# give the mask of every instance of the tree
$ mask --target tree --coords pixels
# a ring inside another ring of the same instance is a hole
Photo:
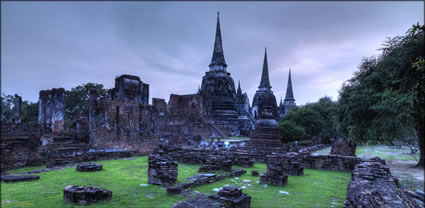
[[[13,106],[14,97],[12,95],[8,95],[2,94],[1,99],[1,122],[3,123],[8,122],[11,118],[13,114],[12,108]]]
[[[83,115],[88,115],[89,107],[89,89],[97,89],[100,96],[105,96],[107,93],[102,84],[91,83],[87,83],[75,87],[70,90],[66,90],[64,99],[65,105],[65,126],[70,126],[73,120]]]
[[[286,120],[287,121],[280,122],[278,125],[278,127],[280,131],[280,135],[282,136],[282,142],[284,143],[288,143],[300,138],[303,138],[305,134],[304,128],[293,123],[292,121]]]
[[[353,142],[356,143],[368,141],[380,143],[389,143],[395,140],[411,137],[417,134],[420,153],[420,159],[418,165],[423,167],[424,163],[424,147],[425,131],[424,127],[425,123],[425,76],[423,50],[424,52],[424,31],[425,27],[418,24],[409,29],[405,36],[398,36],[387,40],[382,49],[382,54],[377,58],[373,57],[363,60],[353,78],[344,84],[340,92],[338,112],[339,130]]]
[[[21,122],[25,123],[36,124],[38,123],[38,102],[34,103],[27,101],[23,101],[22,104],[22,109]]]
[[[308,137],[318,136],[326,140],[330,138],[335,137],[338,135],[336,128],[336,117],[337,103],[332,101],[329,97],[322,97],[318,102],[314,103],[310,103],[300,107],[290,110],[286,116],[281,121],[290,121],[299,126],[303,127],[305,131],[305,136]]]

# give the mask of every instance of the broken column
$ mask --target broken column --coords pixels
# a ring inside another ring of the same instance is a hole
[[[12,123],[16,124],[21,123],[21,115],[22,101],[22,97],[16,94],[13,96],[15,96],[13,110],[13,114],[11,119],[11,123]]]
[[[329,154],[348,156],[355,156],[356,145],[350,143],[345,139],[341,137],[340,137],[336,139],[332,146],[331,153]]]
[[[174,183],[177,181],[178,171],[178,163],[172,160],[172,157],[167,154],[166,149],[161,147],[155,150],[154,154],[149,155],[148,159],[149,163],[148,170],[148,183],[158,185],[169,185]]]
[[[239,208],[250,208],[251,196],[245,193],[243,193],[241,188],[232,186],[225,186],[216,194],[209,196],[209,198],[223,202],[226,206],[224,207]]]
[[[94,188],[90,186],[86,186],[82,187],[80,186],[70,185],[64,188],[64,201],[67,202],[76,203],[80,205],[86,205],[97,202],[103,200],[108,200],[112,198],[112,192],[108,190],[101,188]]]
[[[64,130],[64,88],[54,88],[51,90],[44,90],[40,91],[39,98],[39,106],[38,123],[44,127],[50,128],[55,132],[60,132]]]
[[[288,178],[288,177],[285,172],[284,164],[279,160],[279,156],[275,155],[268,155],[267,158],[267,172],[263,174],[260,175],[260,179],[259,183],[272,185],[283,186],[287,184]]]

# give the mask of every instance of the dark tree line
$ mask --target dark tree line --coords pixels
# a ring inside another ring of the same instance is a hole
[[[351,143],[361,143],[368,142],[386,144],[390,144],[396,141],[415,141],[419,144],[420,158],[418,166],[424,167],[425,114],[425,77],[424,44],[424,33],[425,27],[418,24],[412,26],[405,35],[388,39],[383,46],[381,56],[364,59],[352,78],[346,82],[340,90],[338,102],[333,102],[327,98],[322,98],[316,103],[309,104],[290,111],[279,124],[282,134],[287,142],[299,137],[301,131],[296,132],[296,128],[305,130],[305,137],[318,136],[323,138],[337,136],[345,136]],[[292,126],[287,124],[292,122]]]
[[[90,89],[97,89],[99,94],[99,95],[103,96],[107,93],[102,84],[87,83],[75,87],[70,90],[66,90],[64,96],[65,110],[64,114],[65,118],[65,126],[67,127],[71,126],[73,120],[81,116],[87,116],[89,108],[89,93],[88,95]],[[21,122],[26,123],[37,124],[38,120],[38,102],[31,102],[26,100],[22,102],[22,109]],[[10,95],[4,95],[4,93],[1,97],[1,122],[4,123],[9,122],[13,114],[14,96]]]

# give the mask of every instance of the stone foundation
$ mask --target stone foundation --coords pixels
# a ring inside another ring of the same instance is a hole
[[[348,185],[347,195],[344,207],[348,208],[363,207],[414,207],[412,203],[406,198],[401,193],[398,186],[398,179],[392,176],[388,167],[380,162],[361,162],[355,166],[355,168],[352,174],[352,180]]]
[[[77,171],[84,172],[88,172],[101,171],[103,169],[103,165],[99,164],[91,163],[81,163],[83,164],[78,164],[76,168]]]
[[[149,155],[148,180],[148,183],[158,185],[163,185],[163,184],[167,185],[175,183],[177,181],[178,171],[178,163],[172,160],[171,157],[165,156],[167,155],[151,154],[153,155]]]
[[[241,188],[232,186],[224,186],[218,193],[214,195],[208,196],[211,198],[219,201],[224,203],[228,208],[250,208],[251,196],[244,193],[243,193]]]
[[[4,182],[15,182],[28,181],[37,180],[41,177],[37,175],[4,175],[2,176],[1,177],[1,181]]]
[[[86,186],[82,187],[78,186],[70,185],[64,188],[64,201],[66,202],[75,203],[79,205],[86,205],[97,202],[103,200],[108,200],[112,198],[112,192],[108,190],[101,188],[94,188],[90,186]]]

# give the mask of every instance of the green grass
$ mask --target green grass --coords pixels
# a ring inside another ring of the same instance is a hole
[[[332,207],[332,205],[336,207],[342,207],[346,196],[348,182],[351,180],[351,173],[346,172],[328,171],[322,170],[304,169],[304,176],[288,176],[288,184],[282,187],[269,185],[265,188],[263,184],[256,183],[259,181],[259,177],[251,177],[251,170],[256,170],[262,173],[266,172],[266,164],[258,163],[252,168],[244,168],[248,172],[238,179],[232,178],[227,179],[210,184],[194,188],[193,190],[208,194],[212,194],[217,193],[212,189],[220,188],[226,185],[243,186],[247,188],[243,188],[243,192],[251,195],[251,208],[259,207],[258,208],[270,207],[274,208],[281,207]],[[279,191],[284,191],[289,192],[289,195],[279,193]],[[243,180],[251,180],[251,182],[243,182]]]
[[[359,157],[371,158],[372,157],[380,157],[381,159],[388,160],[410,160],[417,161],[419,158],[419,153],[414,154],[410,154],[410,150],[403,148],[405,149],[392,149],[387,146],[360,146],[356,148],[356,155]]]
[[[410,160],[417,161],[419,158],[419,153],[414,154],[410,154],[410,150],[406,149],[406,147],[402,149],[392,149],[387,146],[384,146],[374,145],[372,146],[357,146],[356,151],[356,156],[363,158],[367,158],[378,157],[385,160]],[[325,155],[330,154],[331,148],[332,147],[327,147],[314,152],[312,153],[315,155]]]
[[[13,183],[1,183],[1,207],[41,207],[45,208],[56,207],[79,207],[72,204],[63,202],[63,188],[68,185],[88,185],[105,188],[113,192],[112,200],[93,204],[88,207],[170,207],[175,203],[185,198],[180,195],[168,195],[164,188],[149,184],[146,188],[139,184],[147,184],[147,156],[142,157],[135,157],[131,160],[118,160],[96,161],[96,163],[103,164],[104,170],[97,172],[76,172],[75,166],[38,174],[41,180]],[[258,163],[252,168],[244,168],[248,172],[238,179],[230,178],[215,183],[193,188],[204,193],[216,193],[211,189],[221,187],[227,184],[241,186],[245,185],[244,192],[252,196],[251,207],[332,207],[330,206],[341,207],[346,195],[347,185],[350,180],[351,173],[308,169],[304,169],[304,176],[289,176],[289,183],[282,187],[269,186],[265,189],[262,184],[258,184],[259,177],[251,177],[251,170],[257,170],[261,173],[266,172],[266,163]],[[178,183],[198,172],[199,165],[180,164],[179,166]],[[29,171],[28,167],[12,171],[16,172]],[[244,178],[250,180],[250,186],[243,182]],[[277,193],[281,190],[289,192],[289,195]]]
[[[147,156],[142,157],[136,157],[132,160],[118,160],[96,161],[103,165],[104,170],[97,172],[76,172],[75,166],[38,174],[41,178],[35,181],[12,183],[1,183],[1,207],[41,207],[46,208],[55,207],[73,207],[73,204],[63,202],[63,188],[68,185],[88,185],[105,188],[113,192],[112,200],[91,205],[89,207],[170,207],[176,202],[184,199],[184,197],[179,195],[167,195],[166,190],[154,185],[149,184],[148,187],[143,187],[138,184],[147,184]],[[179,169],[178,182],[197,172],[199,165],[195,165],[179,164]],[[12,171],[17,172],[28,171],[28,167]]]
[[[32,166],[18,169],[6,171],[9,173],[13,173],[28,172],[34,170],[42,169],[46,168],[46,165],[42,165],[38,166]]]

